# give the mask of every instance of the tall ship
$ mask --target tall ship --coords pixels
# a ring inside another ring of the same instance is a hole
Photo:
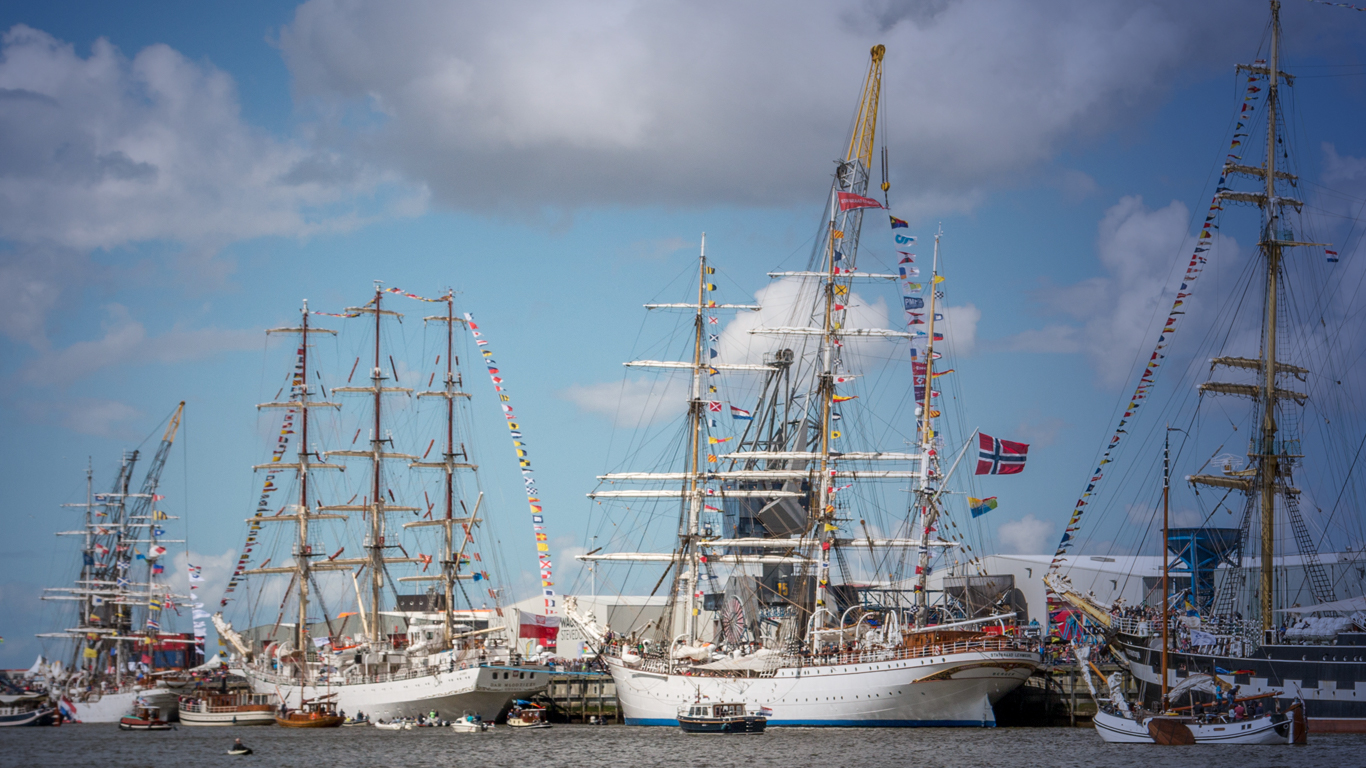
[[[944,458],[945,436],[937,433],[940,377],[952,373],[935,347],[944,329],[938,241],[923,285],[910,250],[876,254],[893,265],[881,272],[861,268],[859,244],[864,212],[885,207],[867,195],[875,148],[884,47],[876,46],[864,85],[848,153],[840,160],[807,269],[769,274],[777,281],[762,295],[784,306],[717,303],[716,269],[703,240],[693,287],[682,303],[647,304],[647,309],[682,312],[673,352],[684,360],[635,360],[626,366],[688,375],[685,418],[665,438],[643,438],[627,461],[644,460],[645,448],[659,446],[658,471],[612,471],[591,495],[613,533],[611,547],[595,548],[579,558],[598,567],[618,563],[611,580],[629,580],[629,568],[649,569],[644,582],[668,589],[664,609],[656,619],[618,627],[603,624],[573,596],[565,600],[565,616],[601,649],[628,725],[677,725],[679,712],[700,702],[726,702],[762,712],[773,726],[993,726],[993,703],[1020,685],[1042,661],[1035,647],[1013,634],[1016,613],[992,610],[984,617],[944,595],[931,600],[926,579],[933,567],[973,567],[952,534],[967,506],[949,487],[965,453],[980,444],[976,431],[964,436],[952,464]],[[900,284],[908,330],[851,326],[868,316],[855,286]],[[721,312],[755,313],[779,322],[719,327]],[[745,332],[756,342],[743,360],[721,337]],[[913,449],[890,450],[874,441],[899,434]],[[907,224],[892,217],[894,240],[904,248],[915,239],[898,231]],[[878,403],[903,407],[904,421],[873,410]],[[651,544],[657,551],[601,551],[621,544]],[[663,386],[665,397],[684,388]]]
[[[47,685],[50,697],[67,719],[90,723],[114,723],[137,707],[155,710],[165,719],[175,718],[177,693],[163,681],[163,675],[194,665],[197,651],[201,654],[204,623],[196,619],[196,634],[174,632],[174,623],[184,610],[205,616],[202,603],[173,589],[166,565],[173,558],[167,545],[183,544],[183,540],[168,538],[168,525],[178,518],[160,509],[159,481],[181,422],[184,406],[181,402],[172,415],[140,486],[134,485],[140,451],[125,452],[110,490],[95,492],[93,468],[86,469],[86,501],[64,506],[81,510],[81,526],[57,535],[80,539],[81,566],[73,586],[46,588],[41,599],[70,605],[74,610],[60,630],[38,634],[39,638],[65,646],[65,650],[45,654],[48,660],[37,673]]]
[[[515,698],[528,696],[546,686],[548,668],[522,659],[516,650],[517,612],[502,607],[500,591],[493,589],[477,539],[483,502],[469,445],[467,401],[457,360],[456,335],[467,321],[456,316],[453,292],[427,302],[444,304],[446,312],[424,320],[443,329],[437,357],[425,391],[399,386],[400,368],[385,345],[385,321],[403,317],[383,303],[387,294],[417,295],[377,286],[372,300],[339,313],[310,312],[305,301],[299,325],[267,332],[298,337],[295,365],[281,391],[290,397],[258,406],[265,412],[283,412],[272,461],[255,467],[266,476],[257,513],[250,519],[247,546],[227,593],[236,593],[238,579],[285,581],[281,599],[247,606],[271,622],[239,632],[219,613],[214,623],[236,652],[238,667],[257,693],[274,695],[288,709],[325,699],[349,715],[383,719],[424,717],[434,711],[448,720],[470,713],[491,721]],[[315,339],[335,337],[338,332],[311,324],[311,313],[373,323],[344,385],[328,388],[314,362]],[[364,447],[322,448],[319,440],[350,438],[353,446],[368,432]],[[369,358],[368,385],[351,385],[362,358]],[[399,411],[413,428],[394,432],[386,418]],[[253,548],[272,555],[253,567],[248,564]],[[294,492],[277,508],[270,494],[276,490]],[[399,494],[421,494],[422,507],[405,503]],[[404,593],[408,584],[427,585],[424,591]],[[329,410],[338,416],[325,422],[318,414]],[[363,478],[351,484],[339,478],[358,474]],[[439,403],[427,414],[419,404]],[[297,434],[292,461],[287,447]],[[400,450],[411,439],[415,453]]]
[[[1313,241],[1315,222],[1299,215],[1303,207],[1287,127],[1301,124],[1285,110],[1294,76],[1284,71],[1279,2],[1272,0],[1265,59],[1235,69],[1242,91],[1227,160],[1222,162],[1217,189],[1167,321],[1125,412],[1073,514],[1046,579],[1053,594],[1108,643],[1139,684],[1145,705],[1195,675],[1209,675],[1248,698],[1274,692],[1278,712],[1302,698],[1310,732],[1366,732],[1366,604],[1359,508],[1358,435],[1350,430],[1357,418],[1341,388],[1357,355],[1341,345],[1329,306],[1338,300],[1338,245]],[[1197,524],[1171,528],[1162,547],[1163,573],[1170,573],[1171,595],[1165,602],[1151,589],[1144,605],[1114,605],[1069,578],[1069,569],[1081,560],[1070,549],[1106,523],[1099,485],[1131,435],[1146,434],[1151,441],[1164,429],[1185,448],[1172,461],[1188,463],[1184,488],[1172,487],[1173,502],[1199,514]],[[1258,214],[1237,219],[1257,245],[1254,260],[1240,268],[1233,290],[1223,297],[1215,326],[1191,349],[1172,344],[1186,312],[1199,298],[1197,282],[1209,263],[1237,253],[1218,248],[1220,230],[1239,208]],[[1191,391],[1176,389],[1163,409],[1178,420],[1138,430],[1140,410],[1154,410],[1158,375],[1176,357],[1206,357],[1210,378]],[[1331,554],[1319,552],[1329,541],[1340,550]]]

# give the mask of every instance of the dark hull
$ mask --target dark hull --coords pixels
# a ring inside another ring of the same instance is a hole
[[[1304,699],[1309,732],[1339,732],[1366,733],[1366,645],[1269,645],[1248,657],[1169,651],[1170,684],[1194,672],[1214,673],[1216,667],[1232,672],[1245,670],[1251,674],[1220,674],[1240,687],[1240,695],[1251,695],[1278,690],[1284,693],[1277,701],[1284,712],[1297,697]],[[1117,650],[1124,655],[1134,676],[1140,681],[1144,704],[1154,704],[1159,695],[1161,658],[1160,641],[1119,632],[1114,640]],[[1149,648],[1150,641],[1159,647]]]
[[[52,724],[55,719],[55,710],[48,708],[40,708],[34,710],[6,715],[0,715],[0,727],[27,726],[47,726]]]
[[[754,716],[725,718],[699,718],[683,716],[678,718],[682,730],[687,733],[704,734],[727,734],[731,733],[748,734],[756,734],[764,732],[767,722],[767,718]]]

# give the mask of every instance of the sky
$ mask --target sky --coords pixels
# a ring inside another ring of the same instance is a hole
[[[315,0],[306,3],[0,2],[0,422],[7,542],[0,546],[0,667],[27,666],[62,613],[37,599],[42,587],[67,583],[79,563],[74,541],[51,536],[73,527],[89,461],[98,489],[111,483],[123,450],[153,451],[167,416],[184,399],[186,416],[161,485],[213,601],[241,551],[273,434],[254,406],[271,399],[292,362],[289,346],[263,331],[297,322],[300,304],[333,313],[370,299],[375,280],[429,297],[451,288],[491,339],[532,451],[562,589],[584,579],[568,555],[591,547],[593,477],[621,463],[627,428],[659,399],[620,365],[662,337],[640,305],[684,300],[703,231],[723,300],[744,304],[770,289],[766,273],[806,263],[836,160],[843,154],[872,44],[886,44],[883,123],[890,160],[891,208],[925,244],[941,226],[958,410],[968,426],[1032,444],[1026,473],[979,484],[1002,505],[982,522],[985,539],[1004,552],[1051,553],[1154,341],[1212,194],[1244,90],[1232,67],[1266,54],[1267,6],[1255,1],[1097,3],[1066,0],[802,2],[370,3]],[[1285,2],[1284,68],[1297,75],[1289,134],[1315,234],[1341,251],[1340,271],[1305,273],[1327,287],[1327,316],[1347,330],[1326,343],[1357,350],[1358,218],[1366,192],[1366,14],[1313,2]],[[534,540],[523,510],[522,485],[491,386],[477,362],[466,360],[474,447],[505,574],[516,599],[534,595]],[[1194,326],[1239,310],[1238,280],[1252,261],[1256,222],[1230,214]],[[418,321],[433,306],[392,297],[409,317],[386,336],[400,350],[400,379],[429,371],[437,338]],[[1118,531],[1146,524],[1150,497],[1117,493],[1090,550],[1140,547]],[[328,363],[344,370],[366,337],[355,329],[328,348]],[[1361,532],[1319,496],[1318,535]],[[1362,381],[1350,371],[1332,380],[1349,426]],[[1187,392],[1209,339],[1185,350]]]

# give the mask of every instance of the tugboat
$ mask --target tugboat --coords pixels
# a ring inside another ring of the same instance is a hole
[[[539,729],[551,728],[552,726],[546,719],[546,711],[543,707],[524,700],[515,700],[507,718],[507,726],[516,728]]]
[[[748,713],[744,702],[728,702],[724,703],[695,703],[679,710],[678,721],[683,732],[702,734],[724,734],[728,733],[757,734],[764,732],[770,712],[766,707],[761,707],[757,713]]]
[[[123,716],[119,722],[119,730],[130,731],[161,731],[174,729],[172,724],[160,718],[158,710],[152,708],[139,706],[133,710],[132,714]]]

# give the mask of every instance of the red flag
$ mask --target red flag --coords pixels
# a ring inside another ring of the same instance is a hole
[[[984,434],[979,434],[979,457],[975,474],[1014,474],[1022,472],[1027,457],[1028,445],[1023,443],[1000,439]]]
[[[843,212],[851,210],[870,208],[883,208],[882,204],[874,199],[849,192],[838,192],[838,198],[839,210]]]

